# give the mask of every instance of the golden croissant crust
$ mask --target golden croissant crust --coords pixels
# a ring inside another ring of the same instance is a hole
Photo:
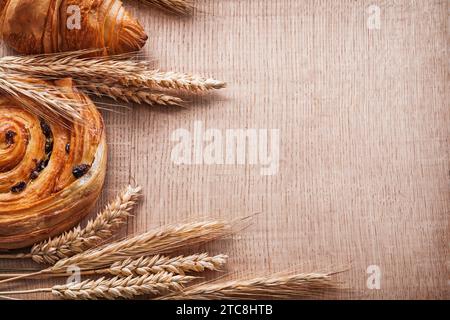
[[[0,96],[0,249],[21,248],[63,232],[76,224],[88,213],[100,194],[104,181],[106,166],[106,145],[103,119],[95,106],[88,98],[74,89],[70,79],[54,81],[71,99],[78,99],[84,103],[80,111],[84,123],[49,123],[28,112],[17,102],[6,96]]]
[[[141,50],[148,38],[142,27],[124,8],[121,1],[117,0],[0,0],[0,35],[5,42],[20,53],[31,54],[50,53],[86,49],[103,49],[103,53],[116,54]]]

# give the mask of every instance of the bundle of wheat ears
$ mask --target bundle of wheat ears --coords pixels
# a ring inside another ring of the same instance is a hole
[[[89,94],[99,97],[106,97],[118,101],[152,105],[162,105],[183,106],[183,99],[174,95],[178,93],[187,94],[201,93],[225,87],[226,83],[214,79],[178,72],[163,72],[152,68],[149,62],[136,59],[136,54],[126,54],[95,57],[90,56],[97,50],[82,50],[78,51],[52,54],[25,56],[8,56],[0,58],[0,91],[20,100],[22,104],[32,112],[44,118],[57,119],[75,120],[80,119],[79,114],[80,102],[69,99],[63,92],[50,84],[44,85],[36,80],[52,80],[72,77],[77,88]],[[33,103],[27,103],[28,100],[37,103],[42,109],[35,108]]]
[[[38,271],[25,273],[0,273],[0,284],[26,279],[67,277],[72,273],[67,271],[74,266],[78,268],[80,275],[87,280],[55,285],[48,288],[39,288],[28,290],[13,290],[0,292],[2,298],[10,298],[14,295],[34,293],[50,293],[54,296],[65,299],[129,299],[142,295],[159,299],[235,299],[239,298],[254,299],[263,297],[278,298],[295,298],[314,297],[338,288],[337,282],[333,279],[333,273],[313,273],[285,274],[229,281],[200,283],[185,289],[185,285],[198,278],[188,274],[198,274],[206,270],[215,271],[222,270],[228,259],[228,255],[220,254],[212,256],[206,253],[199,253],[187,255],[168,256],[169,253],[229,236],[248,225],[250,217],[229,221],[213,219],[192,222],[175,225],[168,225],[127,238],[111,241],[114,234],[127,220],[139,198],[141,188],[128,186],[92,220],[88,221],[84,229],[79,226],[63,234],[33,246],[28,253],[9,253],[0,255],[2,259],[29,259],[46,266]]]

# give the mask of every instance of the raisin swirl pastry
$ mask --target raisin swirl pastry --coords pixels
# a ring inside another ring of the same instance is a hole
[[[84,123],[49,123],[28,112],[17,102],[6,96],[0,96],[0,250],[25,247],[60,233],[74,226],[87,214],[99,196],[103,185],[106,168],[106,145],[103,119],[93,103],[85,96],[74,89],[70,79],[54,81],[70,98],[79,99],[84,103],[80,112]]]

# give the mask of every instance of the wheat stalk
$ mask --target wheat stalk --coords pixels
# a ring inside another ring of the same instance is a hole
[[[182,106],[183,100],[180,98],[161,93],[150,92],[147,90],[142,90],[132,87],[126,87],[118,85],[110,86],[100,83],[90,83],[86,82],[81,89],[87,93],[95,95],[98,97],[107,97],[115,100],[116,101],[121,100],[127,102],[132,102],[140,104],[157,105]]]
[[[28,111],[48,121],[58,121],[64,123],[61,119],[69,121],[77,121],[81,120],[80,109],[85,106],[85,102],[67,97],[64,93],[63,89],[52,85],[43,83],[24,74],[13,74],[5,71],[4,68],[0,67],[0,91],[19,102]]]
[[[215,89],[221,89],[226,87],[226,83],[211,78],[207,78],[200,76],[177,72],[164,72],[157,70],[148,70],[150,71],[143,72],[138,76],[123,77],[122,82],[125,85],[141,86],[154,87],[166,89],[181,89],[193,92],[198,92],[207,91]]]
[[[146,61],[137,61],[133,59],[134,55],[130,53],[126,54],[115,55],[95,57],[89,57],[99,51],[89,49],[88,50],[71,51],[59,53],[21,56],[6,56],[0,58],[0,68],[10,71],[27,74],[31,74],[39,78],[57,78],[75,75],[77,79],[90,79],[94,78],[113,79],[118,79],[126,75],[139,72],[149,69],[150,63]]]
[[[109,279],[102,278],[95,280],[87,280],[80,283],[56,286],[52,287],[51,291],[53,295],[65,299],[110,299],[121,298],[130,299],[136,296],[153,294],[153,295],[172,290],[182,290],[184,284],[196,278],[195,277],[179,275],[174,275],[166,272],[162,272],[157,274],[148,274],[143,276],[137,277],[130,276],[126,278],[116,277]]]
[[[109,273],[117,276],[144,275],[150,273],[157,273],[165,271],[170,273],[183,275],[187,272],[202,272],[205,270],[218,271],[226,262],[228,256],[224,255],[209,256],[207,253],[203,253],[186,256],[170,257],[158,255],[149,257],[141,257],[137,259],[133,259],[129,258],[125,260],[112,264],[109,268],[101,270],[96,270],[95,273]]]
[[[95,219],[88,222],[85,228],[78,226],[68,232],[56,237],[40,243],[33,246],[30,253],[31,257],[35,262],[53,264],[60,260],[77,254],[95,246],[112,236],[114,232],[125,222],[131,210],[135,205],[140,194],[141,188],[137,187],[127,186],[122,192],[97,215]]]
[[[54,296],[65,299],[78,299],[85,300],[108,299],[114,299],[119,298],[130,299],[137,296],[144,295],[154,295],[163,293],[169,291],[178,291],[182,290],[184,285],[196,278],[191,276],[175,275],[165,272],[160,272],[156,274],[148,274],[137,277],[129,276],[125,278],[121,277],[115,277],[110,279],[100,278],[96,280],[87,280],[77,283],[71,283],[63,285],[56,285],[50,288],[40,288],[31,290],[27,290],[0,292],[0,295],[23,294],[43,292],[51,292]]]
[[[324,290],[337,288],[331,277],[332,274],[318,273],[301,273],[290,275],[274,275],[250,279],[236,280],[219,283],[206,283],[191,287],[179,292],[160,297],[159,299],[168,300],[185,300],[190,299],[194,300],[219,299],[258,299],[262,297],[284,299],[306,297],[315,297],[324,293]]]
[[[0,58],[0,68],[24,74],[32,75],[38,78],[49,79],[70,77],[77,81],[86,81],[92,83],[97,83],[102,82],[106,85],[111,86],[115,86],[119,85],[123,86],[132,87],[137,90],[142,90],[146,88],[175,89],[180,89],[194,92],[198,92],[224,88],[227,85],[222,81],[184,73],[172,72],[164,72],[152,69],[149,62],[143,61],[136,61],[131,54],[112,55],[103,57],[84,57],[96,51],[90,50],[83,50],[71,52],[50,54],[46,55],[22,56],[11,56]]]
[[[202,272],[206,270],[215,271],[219,271],[227,261],[228,256],[221,254],[214,256],[210,256],[206,253],[183,256],[172,257],[158,255],[147,257],[141,257],[137,259],[133,259],[129,258],[122,261],[115,262],[109,268],[81,271],[81,275],[85,276],[96,275],[103,275],[107,274],[124,277],[133,276],[140,276],[152,273],[155,274],[163,271],[183,275],[189,272]],[[25,273],[7,273],[0,274],[0,278],[16,277],[25,275]],[[66,273],[55,273],[50,275],[39,275],[34,278],[38,278],[51,276],[56,277],[63,277],[69,275]]]
[[[31,254],[29,253],[6,253],[4,254],[0,254],[0,259],[12,259],[16,260],[21,259],[31,258]]]
[[[194,7],[191,0],[139,0],[142,2],[146,4],[154,6],[159,8],[176,14],[185,15],[191,14],[193,11]]]

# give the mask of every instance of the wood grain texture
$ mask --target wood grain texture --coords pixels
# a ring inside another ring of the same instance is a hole
[[[337,298],[430,299],[450,299],[448,280],[450,191],[449,186],[449,149],[450,127],[448,52],[448,0],[413,1],[251,0],[197,1],[201,11],[191,18],[172,17],[129,0],[127,5],[143,24],[150,37],[145,52],[160,69],[194,72],[227,81],[230,86],[217,94],[195,98],[186,111],[138,106],[123,114],[105,112],[109,147],[109,167],[105,190],[98,206],[103,205],[131,180],[144,187],[144,199],[122,235],[143,231],[155,226],[207,216],[229,218],[258,213],[253,225],[231,239],[216,242],[201,248],[212,253],[230,254],[229,278],[288,270],[311,271],[350,264],[351,268],[343,277],[352,291]],[[175,165],[170,157],[174,142],[170,141],[171,132],[182,127],[192,131],[194,121],[202,121],[205,127],[223,130],[235,128],[281,129],[280,169],[274,176],[261,176],[257,165]],[[378,265],[382,271],[381,290],[369,290],[366,286],[368,265]],[[381,9],[381,29],[372,31],[367,28],[368,6],[376,3]],[[22,268],[30,265],[26,262],[0,261],[0,268]],[[19,287],[26,288],[49,284],[43,281],[22,282]],[[49,295],[30,295],[29,298],[47,298]],[[3,54],[12,52],[2,49]]]

